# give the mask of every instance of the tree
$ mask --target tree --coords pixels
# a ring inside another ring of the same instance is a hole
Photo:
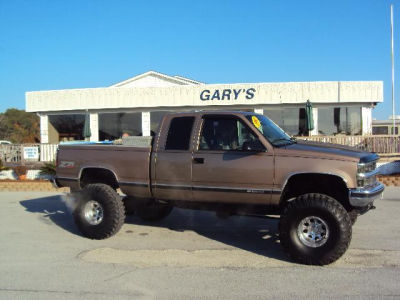
[[[40,132],[39,117],[33,113],[29,113],[19,109],[11,108],[4,113],[0,115],[0,139],[4,140],[8,140],[14,143],[38,143],[40,140]]]
[[[3,140],[5,139],[6,133],[5,118],[4,114],[1,114],[0,112],[0,139]]]

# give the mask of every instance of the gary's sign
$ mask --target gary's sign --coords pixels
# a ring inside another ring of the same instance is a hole
[[[222,89],[210,90],[206,89],[201,91],[200,95],[200,99],[203,101],[214,100],[235,100],[246,99],[248,100],[253,99],[254,95],[256,91],[255,88],[250,88],[246,89]]]

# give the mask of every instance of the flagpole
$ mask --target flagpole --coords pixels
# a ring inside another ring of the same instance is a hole
[[[394,32],[393,25],[393,4],[391,4],[391,54],[392,72],[392,110],[393,134],[394,135],[396,131],[395,130],[395,123],[396,125],[395,118],[395,111],[394,92],[394,49],[393,30]]]

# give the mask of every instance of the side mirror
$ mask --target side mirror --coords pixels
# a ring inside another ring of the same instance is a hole
[[[258,140],[255,140],[251,141],[247,141],[243,143],[243,150],[246,151],[260,152],[264,152],[266,150],[263,144]]]

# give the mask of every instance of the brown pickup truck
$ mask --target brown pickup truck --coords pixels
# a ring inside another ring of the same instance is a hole
[[[373,207],[373,201],[381,197],[384,186],[376,180],[376,163],[379,158],[376,154],[359,151],[352,147],[296,140],[292,138],[265,116],[246,112],[217,112],[173,113],[164,117],[154,138],[142,137],[137,139],[149,140],[148,145],[60,145],[57,157],[57,175],[52,182],[59,187],[70,187],[76,199],[73,213],[77,226],[84,235],[93,239],[104,239],[118,232],[124,221],[126,213],[134,213],[144,220],[155,221],[167,216],[174,206],[183,208],[212,210],[222,217],[236,214],[254,216],[280,215],[279,232],[281,245],[295,261],[307,264],[328,264],[338,259],[347,249],[351,241],[352,227],[357,217]],[[118,192],[126,195],[123,199]]]

